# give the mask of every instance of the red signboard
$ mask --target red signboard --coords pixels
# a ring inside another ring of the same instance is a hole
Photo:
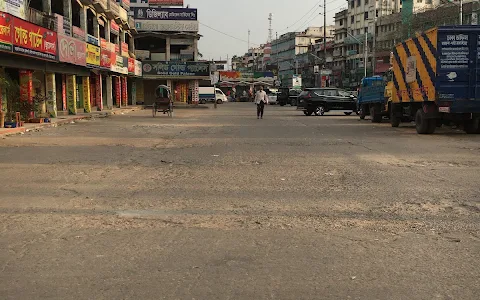
[[[118,77],[114,77],[115,83],[115,90],[116,102],[117,106],[121,106],[121,89],[120,78]]]
[[[128,104],[128,98],[127,83],[127,79],[126,77],[122,77],[122,100],[124,106],[127,106]]]
[[[0,50],[5,51],[12,51],[12,27],[11,23],[12,17],[6,13],[0,12]]]
[[[128,51],[129,53],[129,48],[127,43],[122,42],[121,45],[121,55],[125,57],[128,57],[129,56]]]
[[[109,69],[111,68],[112,60],[111,62],[112,53],[108,50],[103,50],[102,48],[101,53],[100,62],[100,66],[103,68]]]
[[[112,19],[110,23],[111,25],[111,31],[117,34],[118,34],[120,29],[118,24],[113,20]]]
[[[135,59],[131,58],[128,58],[128,73],[130,74],[134,74],[135,72]]]
[[[56,60],[57,52],[57,34],[52,31],[17,18],[13,17],[13,40],[12,38],[13,46],[13,51],[16,53],[22,54],[48,60]]]
[[[74,26],[72,26],[72,30],[73,36],[79,39],[84,40],[85,40],[85,30],[84,32],[81,28]]]
[[[105,39],[101,38],[100,39],[100,46],[101,50],[109,50],[108,47],[108,43]]]
[[[86,66],[86,43],[77,39],[68,36],[58,35],[59,61],[73,64],[82,66]]]

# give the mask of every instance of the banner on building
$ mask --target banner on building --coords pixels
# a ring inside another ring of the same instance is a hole
[[[73,64],[82,66],[86,66],[86,43],[77,39],[68,36],[60,35],[59,34],[58,39],[59,61]]]
[[[116,34],[114,35],[119,35],[119,32],[120,28],[118,24],[113,20],[111,20],[110,23],[110,27],[111,33]]]
[[[115,89],[115,103],[117,106],[121,106],[121,89],[120,78],[116,76],[113,77]]]
[[[88,43],[93,45],[100,46],[99,39],[92,35],[88,34],[87,37],[87,41]]]
[[[199,32],[199,21],[183,21],[161,20],[135,20],[135,26],[138,31],[160,31],[173,32],[171,31],[177,32],[181,31],[186,32]]]
[[[145,61],[142,68],[144,76],[153,76],[166,78],[171,77],[207,77],[210,75],[209,68],[209,62],[177,62],[155,61]]]
[[[112,64],[110,69],[113,73],[114,72],[122,74],[128,74],[128,70],[127,66],[124,66],[123,61],[123,57],[119,55],[115,55],[115,61],[112,60]]]
[[[246,82],[264,82],[269,83],[274,82],[274,76],[273,72],[248,72],[226,71],[220,71],[220,81],[239,82],[243,81]]]
[[[23,0],[0,0],[0,11],[3,12],[7,13],[13,16],[17,17],[21,19],[26,19],[26,12],[25,14],[26,8],[25,1]]]
[[[74,75],[67,75],[66,78],[66,87],[68,114],[73,115],[77,114],[76,99],[77,96],[76,91],[77,91],[76,86],[76,76]]]
[[[99,67],[100,65],[100,47],[89,44],[86,45],[87,50],[86,53],[87,53],[86,62],[87,66],[94,67]]]
[[[99,74],[95,76],[95,90],[96,96],[95,94],[97,109],[101,111],[103,110],[102,87],[102,76],[103,75]]]
[[[146,8],[136,7],[132,9],[134,19],[145,20],[184,20],[197,21],[197,9],[187,8]]]
[[[57,34],[50,30],[25,21],[18,18],[13,17],[13,30],[12,35],[13,51],[16,53],[48,60],[57,60]]]
[[[128,93],[127,82],[127,78],[125,77],[121,77],[122,89],[122,101],[124,106],[127,106],[128,104]]]
[[[12,27],[12,17],[6,13],[0,12],[0,51],[7,51],[11,52],[12,50],[12,32],[13,34]]]
[[[47,105],[47,112],[49,113],[50,117],[55,118],[57,117],[56,96],[56,89],[55,74],[53,73],[47,73],[49,74],[45,74],[45,84],[47,100],[46,107]]]
[[[135,59],[131,58],[128,58],[128,74],[133,75],[135,72]]]
[[[72,26],[72,33],[73,37],[83,41],[85,40],[85,30],[84,32],[81,28],[74,26]]]
[[[83,92],[83,96],[84,110],[86,113],[90,113],[91,112],[90,93],[90,78],[88,77],[84,77],[82,78]]]
[[[102,48],[101,50],[100,67],[105,69],[110,70],[112,64],[111,58],[113,53],[108,50]]]
[[[135,60],[135,66],[134,75],[138,77],[141,77],[143,74],[142,66],[142,62],[138,60]]]
[[[125,57],[129,57],[129,48],[127,43],[123,42],[121,42],[121,55]]]

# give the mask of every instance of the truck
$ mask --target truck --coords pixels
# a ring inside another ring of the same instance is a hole
[[[199,90],[199,102],[202,104],[206,104],[207,102],[211,102],[215,101],[219,104],[221,104],[228,101],[228,100],[227,96],[223,93],[223,91],[218,88],[210,87],[200,87]]]
[[[378,123],[382,121],[383,116],[389,116],[390,100],[386,81],[383,77],[377,76],[367,77],[362,79],[358,93],[357,104],[358,104],[357,108],[359,112],[360,119],[364,120],[367,115],[370,115],[372,123]]]
[[[415,121],[417,134],[433,134],[436,129],[444,124],[453,124],[461,126],[467,134],[480,133],[480,69],[480,26],[464,25],[456,25],[454,26],[439,26],[418,34],[395,46],[393,50],[391,103],[389,109],[390,120],[392,127],[398,127],[402,121]]]

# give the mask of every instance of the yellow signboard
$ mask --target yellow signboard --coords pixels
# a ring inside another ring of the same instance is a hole
[[[90,44],[87,44],[87,54],[86,61],[87,65],[94,66],[100,66],[100,47],[95,46]]]

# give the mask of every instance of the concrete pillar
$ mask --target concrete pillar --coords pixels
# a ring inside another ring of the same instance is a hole
[[[42,6],[43,12],[49,15],[51,15],[52,12],[51,7],[51,0],[43,0],[42,2]]]
[[[122,96],[123,104],[124,106],[128,106],[128,82],[127,77],[122,77]]]
[[[80,27],[85,33],[85,41],[87,41],[88,40],[87,35],[88,30],[87,13],[87,7],[82,7],[80,10]]]
[[[95,76],[96,84],[95,88],[96,94],[95,96],[96,100],[97,110],[101,111],[105,108],[103,106],[103,102],[102,79],[102,75],[100,74],[96,75]]]
[[[83,77],[82,79],[83,93],[84,112],[89,113],[91,112],[90,93],[90,77]]]
[[[137,98],[136,96],[137,90],[136,79],[134,79],[132,80],[131,89],[131,93],[132,105],[136,105]]]
[[[56,93],[56,87],[55,74],[53,73],[47,73],[46,72],[45,77],[47,104],[47,111],[51,118],[56,118],[57,116]]]
[[[194,39],[193,48],[194,46],[194,61],[197,61],[198,59],[198,39]]]
[[[33,103],[33,72],[29,70],[20,70],[19,73],[20,96],[20,101],[24,101],[26,102]],[[31,111],[26,115],[28,116],[25,116],[27,120],[30,118],[34,118],[34,113],[35,112]]]
[[[171,53],[170,49],[171,45],[171,39],[172,38],[168,37],[166,39],[166,61],[170,61],[171,57]]]
[[[71,115],[76,115],[77,113],[77,108],[76,103],[77,99],[76,86],[76,76],[74,75],[66,75],[66,82],[67,100],[68,114]]]
[[[94,36],[99,39],[100,39],[99,28],[98,18],[93,18],[93,28],[94,26],[93,30]]]
[[[111,30],[111,26],[110,21],[106,21],[108,22],[105,22],[105,38],[107,42],[111,42],[110,38]]]
[[[114,76],[113,85],[114,83],[115,89],[115,96],[114,94],[115,101],[115,105],[117,108],[121,108],[122,106],[122,97],[121,86],[121,82],[120,77],[116,76]]]
[[[64,18],[68,18],[70,21],[70,33],[72,29],[72,27],[71,29],[72,19],[72,9],[71,0],[64,0],[63,3]],[[60,26],[62,25],[57,25]]]
[[[112,77],[111,75],[107,75],[106,78],[106,89],[107,107],[109,109],[113,109],[113,91],[112,86],[113,88],[112,81]]]
[[[134,53],[135,49],[133,48],[135,48],[134,43],[134,37],[132,36],[130,36],[129,43],[129,51],[133,53]]]

